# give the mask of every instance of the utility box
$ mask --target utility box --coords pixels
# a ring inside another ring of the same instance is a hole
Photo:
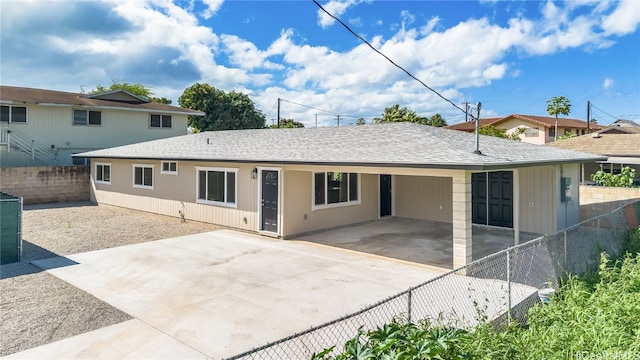
[[[22,253],[22,216],[23,202],[22,198],[17,197],[1,192],[0,193],[0,264],[6,264],[20,261]]]

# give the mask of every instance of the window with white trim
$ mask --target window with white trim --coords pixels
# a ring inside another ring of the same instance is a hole
[[[153,175],[154,165],[142,164],[133,164],[133,187],[138,188],[153,189]]]
[[[334,206],[355,204],[359,203],[360,196],[359,192],[360,184],[360,175],[357,173],[331,172],[315,172],[313,178],[314,207]]]
[[[150,127],[153,128],[171,128],[172,126],[172,119],[171,115],[151,114],[150,117]]]
[[[8,106],[2,105],[0,108],[0,122],[17,123],[27,123],[27,108],[24,106]]]
[[[82,125],[101,126],[101,111],[81,110],[73,110],[73,125]]]
[[[178,171],[177,168],[177,162],[163,161],[161,165],[162,165],[161,170],[161,174],[166,174],[177,175]]]
[[[96,163],[95,166],[95,182],[97,183],[110,185],[111,183],[111,164],[109,163]]]
[[[537,128],[526,128],[524,133],[525,137],[538,137],[539,135],[539,129]]]
[[[236,196],[237,192],[237,177],[238,169],[228,168],[216,168],[196,167],[197,173],[197,203],[235,207],[237,206]]]

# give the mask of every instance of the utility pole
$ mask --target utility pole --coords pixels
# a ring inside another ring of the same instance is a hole
[[[591,133],[590,132],[590,120],[591,122],[590,115],[590,101],[588,101],[587,104],[587,134]]]
[[[463,103],[465,104],[465,122],[468,122],[468,118],[469,104],[468,102]]]
[[[317,128],[318,127],[318,123],[317,114],[315,114],[315,127]]]
[[[280,128],[280,110],[281,98],[277,98],[277,128]]]
[[[335,116],[337,120],[337,125],[339,128],[340,120],[340,115],[338,114],[339,115],[335,115]]]
[[[475,131],[475,149],[474,154],[482,154],[480,150],[479,149],[479,128],[480,118],[481,102],[478,102],[477,105],[476,109],[477,111],[477,115],[475,121],[476,128]]]

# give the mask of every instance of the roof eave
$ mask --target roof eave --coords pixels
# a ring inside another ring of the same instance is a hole
[[[460,170],[472,170],[476,171],[505,169],[546,165],[606,161],[607,157],[584,158],[560,160],[532,161],[514,162],[490,164],[460,164],[428,163],[405,163],[395,162],[391,163],[377,162],[356,162],[334,161],[327,162],[317,161],[268,160],[262,159],[221,159],[215,158],[205,159],[199,158],[153,157],[143,157],[109,155],[87,156],[81,153],[72,155],[72,157],[85,157],[97,159],[121,159],[151,161],[161,161],[165,160],[176,161],[209,162],[238,163],[252,163],[271,164],[294,165],[328,166],[345,167],[351,166],[358,167],[406,168],[433,169]]]

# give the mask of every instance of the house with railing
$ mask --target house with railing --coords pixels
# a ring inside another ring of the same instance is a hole
[[[118,90],[96,94],[87,94],[9,86],[0,86],[0,167],[83,165],[87,162],[82,158],[74,158],[70,155],[82,152],[187,134],[187,119],[189,115],[204,116],[202,112],[154,102],[122,90]]]

